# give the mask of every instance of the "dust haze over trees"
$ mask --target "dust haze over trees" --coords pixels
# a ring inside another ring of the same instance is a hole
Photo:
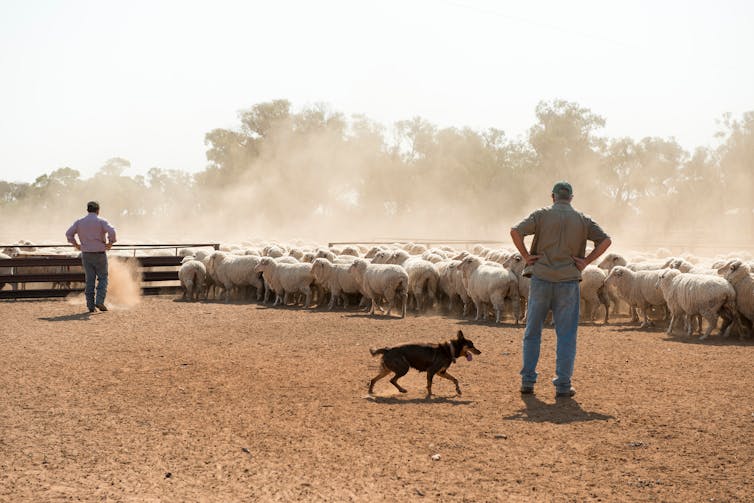
[[[144,176],[124,176],[130,161],[118,157],[107,160],[94,176],[83,180],[77,170],[65,166],[28,183],[0,182],[0,210],[4,218],[0,236],[3,240],[33,239],[57,242],[71,220],[82,214],[86,199],[99,199],[105,216],[118,227],[122,239],[162,241],[193,240],[309,239],[315,241],[386,238],[481,239],[506,240],[509,226],[537,207],[547,206],[553,182],[565,178],[574,184],[574,207],[594,216],[610,234],[632,247],[708,246],[710,250],[725,251],[725,244],[754,247],[754,111],[737,118],[725,114],[721,120],[717,147],[686,151],[672,138],[609,138],[599,134],[607,120],[579,104],[565,101],[541,102],[536,109],[536,121],[525,138],[511,139],[498,129],[441,128],[421,118],[404,119],[388,127],[361,115],[346,116],[322,104],[295,110],[286,99],[257,104],[239,113],[240,125],[235,129],[214,129],[205,134],[207,168],[193,175],[182,171],[153,168]]]

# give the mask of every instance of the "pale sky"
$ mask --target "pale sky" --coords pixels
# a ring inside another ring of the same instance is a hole
[[[535,122],[534,109],[539,100],[563,99],[576,102],[607,119],[605,135],[675,137],[685,149],[714,144],[715,123],[725,111],[737,116],[754,108],[754,29],[754,3],[745,1],[546,1],[518,2],[485,0],[275,1],[86,1],[0,0],[0,180],[27,182],[66,165],[89,177],[111,157],[124,157],[133,163],[127,175],[143,174],[152,167],[197,172],[206,166],[204,134],[217,127],[238,128],[238,112],[260,102],[285,97],[296,108],[322,102],[347,115],[363,114],[386,125],[419,115],[442,127],[500,128],[511,138],[522,137]]]

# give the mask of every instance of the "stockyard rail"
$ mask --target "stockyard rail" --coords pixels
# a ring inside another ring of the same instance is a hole
[[[17,273],[18,268],[33,267],[81,267],[81,258],[76,256],[47,255],[35,251],[46,248],[69,248],[73,249],[73,245],[0,245],[0,249],[6,248],[35,249],[34,257],[16,257],[8,259],[0,259],[0,285],[5,284],[15,285],[12,290],[0,289],[0,299],[64,297],[72,293],[82,292],[83,288],[18,288],[18,285],[49,283],[64,285],[70,283],[84,283],[84,272],[65,272],[65,268],[59,272],[38,274],[32,273]],[[193,243],[191,244],[145,244],[113,245],[112,249],[119,251],[133,251],[132,256],[117,255],[118,258],[137,261],[141,270],[142,293],[148,295],[171,292],[176,290],[177,286],[145,286],[144,283],[178,282],[178,269],[184,256],[177,255],[180,248],[208,248],[219,249],[219,243]],[[138,250],[174,250],[175,255],[167,256],[135,256]],[[175,267],[175,270],[163,271],[143,270],[157,267]]]
[[[477,244],[508,245],[512,243],[509,241],[485,240],[469,240],[447,239],[430,239],[408,238],[378,238],[377,240],[371,241],[349,241],[329,242],[327,247],[346,245],[366,245],[370,246],[379,245],[388,245],[398,243],[412,243],[425,245],[429,248],[441,245],[462,245],[467,248]]]

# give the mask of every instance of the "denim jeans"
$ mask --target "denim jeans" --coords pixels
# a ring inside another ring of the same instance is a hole
[[[557,390],[564,391],[570,389],[575,360],[579,311],[580,293],[578,280],[555,283],[532,277],[527,310],[527,322],[523,342],[523,366],[521,373],[523,384],[534,384],[537,379],[536,367],[539,360],[542,328],[548,311],[552,310],[557,340],[556,355],[556,378],[552,381]]]
[[[85,295],[87,306],[91,311],[96,305],[104,304],[108,283],[108,262],[106,253],[99,253],[81,252],[82,265],[85,273]],[[95,279],[97,280],[96,285],[96,299],[95,296]]]

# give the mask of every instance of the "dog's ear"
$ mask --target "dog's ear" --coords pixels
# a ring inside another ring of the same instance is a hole
[[[460,340],[464,339],[465,338],[463,333],[462,330],[458,330],[457,335],[457,339]]]

